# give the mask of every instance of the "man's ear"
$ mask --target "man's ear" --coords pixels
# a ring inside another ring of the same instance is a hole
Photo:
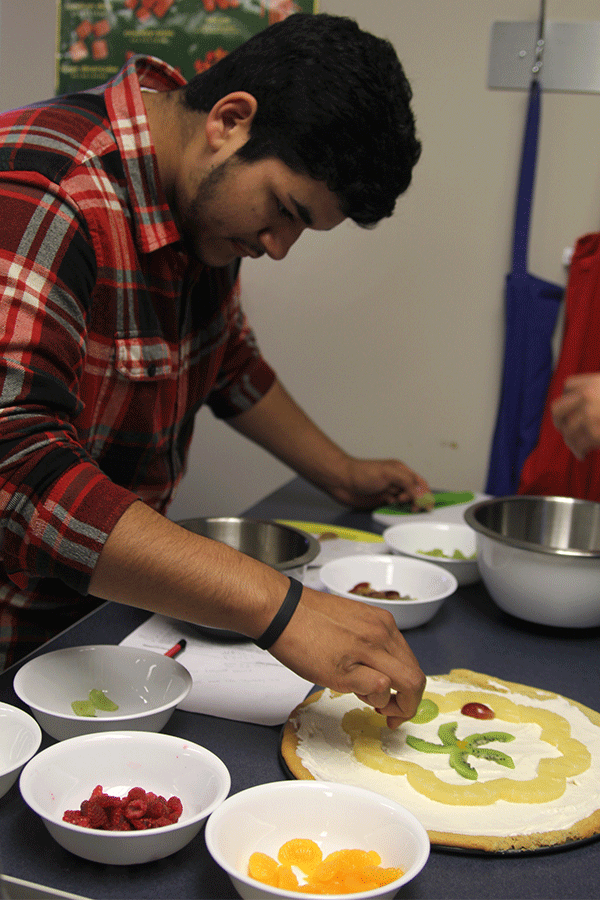
[[[213,151],[217,151],[227,142],[233,140],[237,143],[242,139],[242,143],[248,139],[252,122],[257,108],[257,102],[253,95],[246,92],[239,91],[227,95],[219,100],[213,107],[208,114],[205,125],[205,132],[208,145]]]

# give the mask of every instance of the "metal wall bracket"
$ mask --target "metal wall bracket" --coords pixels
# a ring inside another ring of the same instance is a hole
[[[555,91],[600,93],[600,22],[589,21],[572,23],[545,22],[543,64],[538,78],[544,91]],[[492,24],[488,78],[488,88],[525,90],[529,88],[536,59],[536,47],[539,27],[537,22],[496,22]]]

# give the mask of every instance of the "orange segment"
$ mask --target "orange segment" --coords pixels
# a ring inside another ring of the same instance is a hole
[[[374,851],[367,851],[356,849],[345,849],[330,853],[312,873],[312,881],[323,882],[343,877],[347,873],[361,870],[367,866],[378,865],[381,861],[379,854]]]
[[[277,872],[277,886],[279,889],[297,891],[299,886],[298,880],[296,876],[289,865],[279,865]]]
[[[343,870],[338,859],[332,859],[331,854],[319,864],[308,877],[308,882],[314,885],[331,883],[341,875]]]
[[[399,878],[404,874],[404,870],[398,867],[382,867],[378,865],[371,868],[367,867],[364,872],[371,880],[375,881],[376,886],[384,886]]]
[[[250,857],[248,867],[248,874],[256,880],[271,886],[278,887],[278,882],[277,870],[278,868],[277,862],[271,857],[261,852],[253,852]]]
[[[401,876],[403,873],[402,869],[392,867],[386,868],[382,868],[378,866],[367,866],[361,870],[357,870],[350,872],[344,877],[343,882],[348,892],[353,892],[369,890],[379,887],[383,887]]]
[[[247,873],[259,882],[288,891],[329,895],[348,894],[380,888],[402,876],[403,870],[395,867],[381,868],[381,856],[375,851],[367,851],[356,849],[346,849],[332,852],[323,860],[321,850],[314,841],[298,837],[283,844],[278,853],[279,865],[276,860],[264,853],[256,852],[251,855]],[[302,871],[306,877],[306,884],[300,884],[292,866]]]
[[[375,880],[370,878],[363,872],[356,871],[346,874],[341,882],[342,893],[352,893],[371,890],[379,886]]]
[[[302,870],[305,874],[309,874],[318,866],[322,859],[322,852],[318,845],[315,841],[303,838],[296,838],[284,843],[280,849],[278,855],[278,859],[281,864],[291,866],[296,866]]]
[[[330,895],[336,893],[326,884],[317,884],[305,883],[307,884],[300,885],[298,889],[298,893],[304,893],[317,894]]]

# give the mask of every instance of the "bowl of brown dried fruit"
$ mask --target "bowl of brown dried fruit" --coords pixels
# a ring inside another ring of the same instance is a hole
[[[438,611],[446,598],[457,590],[457,579],[450,572],[430,562],[389,554],[347,556],[327,562],[320,570],[320,579],[328,591],[350,599],[355,599],[387,610],[392,614],[399,629],[403,630],[421,625],[430,620]]]

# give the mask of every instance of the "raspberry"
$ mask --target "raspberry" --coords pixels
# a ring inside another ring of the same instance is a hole
[[[170,811],[169,814],[172,822],[176,822],[182,814],[183,808],[181,801],[177,796],[172,796],[167,802],[167,807]]]
[[[63,815],[63,821],[73,824],[80,824],[83,817],[80,811],[76,810],[66,810]]]
[[[96,798],[96,802],[103,808],[108,809],[112,808],[116,806],[120,806],[122,802],[121,798],[103,793]]]
[[[146,815],[147,809],[147,803],[145,799],[140,798],[128,802],[124,809],[125,816],[130,820],[139,819]]]
[[[91,828],[100,829],[105,829],[109,825],[109,820],[105,810],[96,799],[96,801],[91,801],[88,806],[88,815]]]
[[[146,813],[148,817],[155,819],[159,818],[168,814],[168,809],[165,801],[157,797],[156,798],[148,802]]]
[[[142,817],[140,818],[130,819],[131,824],[135,830],[145,830],[151,828],[153,820],[148,817]]]
[[[89,819],[86,815],[82,815],[79,810],[67,810],[63,815],[63,821],[83,827],[90,827],[90,823]]]
[[[101,785],[96,785],[89,799],[82,800],[79,810],[66,810],[62,817],[65,822],[95,829],[124,831],[163,827],[177,822],[183,808],[179,797],[171,797],[167,802],[164,797],[153,792],[146,793],[141,787],[133,787],[123,799],[105,793]]]
[[[121,806],[116,806],[111,809],[109,819],[110,824],[109,826],[109,830],[127,831],[131,830],[131,826],[125,816]]]

